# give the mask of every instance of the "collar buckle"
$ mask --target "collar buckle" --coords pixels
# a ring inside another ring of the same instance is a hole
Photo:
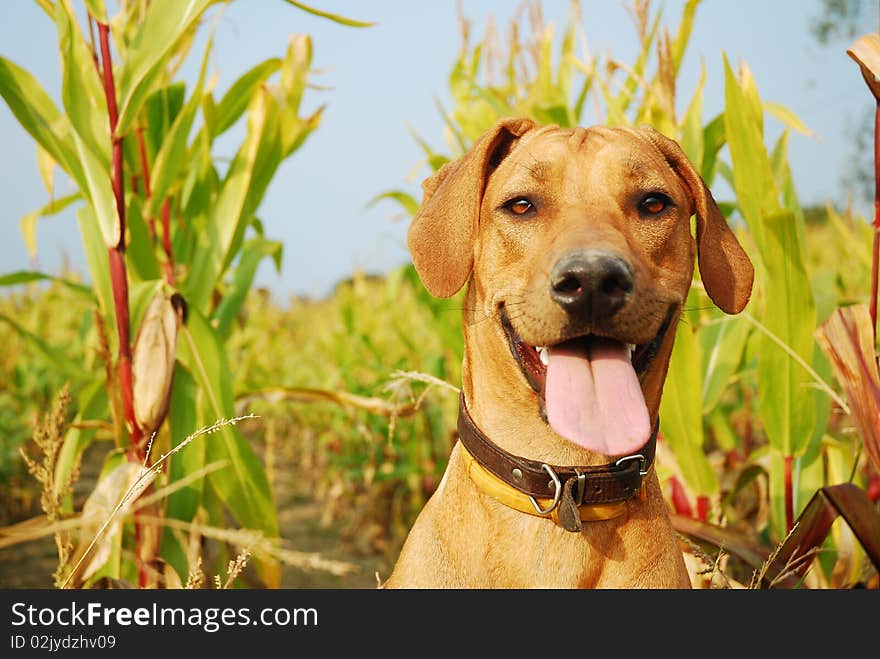
[[[639,453],[623,457],[616,461],[615,465],[619,467],[624,463],[634,460],[640,460],[639,471],[639,475],[643,477],[648,474],[647,468],[646,459],[643,454]]]

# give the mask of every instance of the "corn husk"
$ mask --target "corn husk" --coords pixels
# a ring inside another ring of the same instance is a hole
[[[145,437],[149,436],[160,426],[166,415],[169,407],[179,329],[184,317],[185,309],[182,297],[178,294],[169,295],[160,289],[151,301],[143,319],[134,344],[132,365],[134,409],[137,422]]]

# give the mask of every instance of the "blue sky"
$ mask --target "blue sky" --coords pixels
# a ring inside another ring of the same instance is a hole
[[[284,264],[280,276],[267,262],[258,273],[257,284],[270,288],[281,303],[292,294],[322,295],[357,269],[380,273],[409,260],[405,245],[406,222],[392,202],[364,208],[377,193],[397,187],[416,195],[428,168],[418,167],[422,154],[406,128],[411,126],[432,145],[445,152],[443,126],[434,101],[447,101],[446,78],[461,45],[454,0],[411,2],[380,0],[354,2],[311,0],[313,5],[378,24],[370,29],[351,29],[307,15],[278,0],[238,0],[226,9],[216,26],[214,63],[219,76],[218,93],[259,60],[283,54],[290,33],[310,33],[314,42],[314,66],[322,71],[314,80],[329,89],[308,91],[305,110],[327,104],[322,125],[279,170],[258,213],[270,237],[284,242]],[[722,50],[732,63],[748,62],[763,98],[788,105],[818,134],[818,139],[793,134],[789,151],[795,183],[803,203],[846,202],[838,181],[852,153],[851,132],[873,104],[855,64],[845,55],[846,42],[821,47],[809,34],[809,24],[819,11],[820,0],[705,0],[698,9],[694,32],[679,79],[679,97],[690,99],[704,61],[707,71],[704,106],[704,122],[723,108]],[[30,260],[19,227],[20,217],[48,201],[37,170],[34,143],[0,102],[0,219],[4,238],[0,243],[0,273],[33,268],[59,275],[63,263],[86,273],[73,212],[40,220],[36,263]],[[60,73],[54,25],[32,1],[8,0],[0,3],[0,54],[29,69],[56,100],[60,98]],[[581,0],[585,31],[592,51],[632,63],[637,47],[632,19],[618,0]],[[463,0],[463,9],[479,36],[491,14],[499,26],[506,26],[519,3],[511,0]],[[569,0],[545,0],[544,17],[561,27],[569,10]],[[662,3],[665,21],[676,24],[684,1],[670,0]],[[767,119],[768,141],[782,129],[775,120]],[[242,133],[233,131],[226,143],[229,157]],[[862,32],[878,29],[871,23]]]

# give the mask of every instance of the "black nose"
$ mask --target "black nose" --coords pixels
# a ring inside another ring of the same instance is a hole
[[[552,298],[568,313],[588,314],[593,318],[613,314],[625,304],[633,289],[633,277],[631,268],[625,260],[615,253],[598,249],[590,249],[570,253],[559,259],[552,269],[550,281]]]

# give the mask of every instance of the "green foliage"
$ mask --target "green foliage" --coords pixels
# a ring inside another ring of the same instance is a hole
[[[130,308],[134,331],[156,291],[179,291],[189,303],[189,317],[179,332],[168,416],[153,449],[163,452],[197,428],[245,409],[260,415],[268,437],[284,437],[281,448],[265,445],[265,461],[253,448],[262,431],[228,426],[173,455],[164,485],[224,464],[169,495],[163,503],[166,518],[224,526],[230,513],[237,523],[275,536],[278,525],[270,494],[280,478],[271,467],[275,450],[292,452],[305,486],[326,502],[326,516],[347,519],[346,535],[362,548],[393,551],[441,475],[455,432],[457,395],[436,382],[460,382],[462,296],[440,301],[428,295],[410,266],[378,279],[357,274],[322,301],[297,299],[283,309],[252,287],[257,266],[267,257],[280,264],[282,245],[263,235],[256,213],[272,175],[320,123],[321,113],[297,116],[312,60],[309,37],[294,37],[283,55],[257,63],[218,96],[206,46],[198,81],[191,88],[175,76],[209,2],[182,2],[122,3],[118,15],[108,18],[118,57],[116,71],[126,182]],[[505,45],[491,35],[472,46],[469,26],[449,76],[450,107],[437,106],[445,122],[446,147],[438,150],[416,135],[430,172],[460,155],[500,116],[518,115],[567,126],[583,123],[590,111],[598,124],[651,124],[680,142],[708,185],[728,182],[733,196],[719,203],[757,267],[753,298],[743,315],[729,318],[714,307],[696,278],[677,336],[661,410],[663,443],[658,470],[665,491],[676,477],[690,499],[709,501],[708,518],[770,548],[786,535],[785,498],[790,495],[796,516],[819,488],[849,480],[863,484],[865,458],[847,417],[831,405],[831,368],[813,340],[814,329],[837,307],[864,301],[870,286],[872,228],[862,219],[832,207],[801,209],[786,156],[790,134],[810,132],[784,105],[762,99],[749,69],[709,60],[686,104],[676,103],[677,79],[700,2],[688,1],[674,30],[667,30],[646,3],[636,3],[636,30],[641,46],[629,66],[581,51],[577,7],[561,31],[535,20],[528,29],[517,23]],[[0,94],[37,143],[41,173],[50,193],[56,166],[72,180],[78,192],[52,201],[21,220],[30,245],[39,218],[79,203],[77,215],[92,284],[25,271],[0,276],[0,286],[20,287],[0,302],[0,337],[7,349],[0,360],[0,478],[14,479],[13,452],[28,433],[26,415],[44,408],[67,379],[72,380],[76,413],[59,458],[60,482],[94,441],[124,448],[127,430],[117,388],[114,288],[106,261],[119,226],[111,183],[109,113],[84,34],[63,2],[41,4],[57,26],[65,59],[61,112],[29,72],[0,56]],[[851,555],[846,575],[857,575],[863,558],[845,532],[833,530],[817,580],[837,578],[835,556]],[[702,116],[706,66],[723,65],[725,110],[710,119]],[[247,132],[228,167],[219,167],[212,149],[215,140],[241,120]],[[183,576],[190,567],[184,535],[164,533],[160,554]],[[128,535],[118,534],[103,574],[132,576]],[[419,201],[403,190],[379,193],[372,203],[392,200],[413,216]],[[783,137],[768,149],[764,122],[782,121]],[[287,0],[291,5],[352,27],[362,24]],[[151,195],[146,194],[140,139],[151,176]],[[274,566],[262,564],[266,583],[278,582]],[[100,17],[104,2],[86,3]],[[108,468],[122,452],[108,449]],[[786,462],[790,463],[792,488],[786,488]]]
[[[504,115],[527,116],[542,122],[568,126],[581,122],[584,107],[595,108],[597,122],[609,125],[648,123],[679,142],[709,185],[721,175],[733,188],[734,198],[719,203],[756,265],[756,279],[751,302],[741,317],[727,317],[714,308],[696,278],[677,337],[661,408],[661,429],[675,460],[660,465],[661,480],[674,476],[683,481],[690,497],[709,497],[711,519],[738,519],[740,489],[729,488],[738,478],[718,466],[733,460],[752,483],[756,472],[769,487],[769,516],[753,520],[753,532],[771,546],[786,535],[785,496],[792,496],[795,517],[812,494],[833,477],[821,464],[843,445],[852,459],[850,471],[858,482],[866,477],[855,454],[859,439],[841,432],[840,421],[830,414],[829,365],[813,339],[814,329],[835,307],[866,299],[871,229],[862,220],[834,211],[812,212],[813,226],[807,227],[787,161],[789,131],[813,135],[800,119],[782,104],[762,100],[750,71],[744,63],[736,74],[722,54],[725,88],[725,111],[707,122],[701,115],[705,67],[683,115],[676,112],[676,78],[687,47],[698,2],[687,2],[676,29],[661,28],[659,11],[651,15],[648,3],[635,4],[636,27],[641,44],[635,63],[624,67],[610,59],[605,64],[588,52],[578,58],[574,48],[578,14],[573,10],[557,49],[553,26],[533,23],[530,40],[516,24],[503,45],[492,32],[472,47],[466,25],[464,44],[448,80],[453,107],[442,110],[449,154],[418,139],[431,171],[464,152],[478,136]],[[774,148],[765,146],[765,119],[768,115],[786,127]],[[380,197],[398,201],[409,214],[414,214],[416,200],[397,190]],[[791,458],[793,490],[785,491],[785,458]],[[821,439],[833,435],[832,445]]]
[[[199,79],[191,87],[176,77],[206,13],[217,0],[122,2],[110,17],[102,0],[85,2],[89,25],[80,25],[71,2],[40,3],[56,26],[62,67],[61,111],[29,71],[0,56],[0,93],[21,125],[37,142],[41,171],[51,197],[55,166],[70,178],[78,192],[31,213],[22,222],[22,230],[33,251],[37,219],[82,201],[77,214],[92,286],[62,279],[53,281],[51,299],[66,295],[77,303],[69,309],[80,314],[82,331],[55,333],[64,317],[38,326],[2,312],[0,318],[27,347],[32,361],[40,362],[47,379],[42,388],[59,388],[63,377],[75,384],[77,420],[65,439],[58,470],[69,472],[92,440],[112,438],[117,449],[142,441],[123,409],[131,392],[117,375],[117,356],[123,353],[120,343],[138,335],[144,310],[154,296],[181,292],[188,307],[187,319],[175,337],[163,337],[178,347],[172,387],[166,393],[171,418],[152,443],[156,456],[198,429],[235,415],[232,376],[224,344],[248,294],[259,262],[269,256],[280,269],[281,245],[264,237],[256,214],[273,175],[320,123],[321,111],[301,117],[300,106],[311,68],[312,49],[308,35],[291,36],[285,55],[256,64],[215,103],[216,74],[210,73],[211,38],[202,53]],[[172,459],[171,481],[196,473],[208,463],[222,461],[226,466],[172,494],[164,504],[167,516],[190,522],[201,508],[210,512],[208,522],[223,528],[228,514],[242,526],[273,538],[279,535],[274,505],[263,464],[252,446],[233,426],[225,426]],[[247,132],[229,167],[223,172],[214,151],[215,140],[243,118]],[[169,532],[165,534],[163,553],[184,579],[190,568]],[[108,257],[120,242],[125,248],[125,281],[111,272]],[[3,276],[1,286],[52,279],[40,273],[22,272]],[[367,25],[292,2],[293,7],[354,27]],[[257,565],[266,584],[278,584],[278,565],[263,560]],[[130,338],[116,333],[118,315],[127,307],[132,319]],[[113,185],[122,189],[127,233],[120,239],[121,220]],[[16,399],[18,391],[33,393],[35,383],[20,382],[3,394]],[[110,165],[115,143],[121,144],[122,176]],[[131,568],[121,564],[104,571],[109,575],[132,574]],[[14,426],[8,446],[21,442],[22,428]],[[98,23],[99,44],[86,37]],[[135,372],[133,377],[150,378],[153,373]],[[106,84],[111,66],[114,85]]]

